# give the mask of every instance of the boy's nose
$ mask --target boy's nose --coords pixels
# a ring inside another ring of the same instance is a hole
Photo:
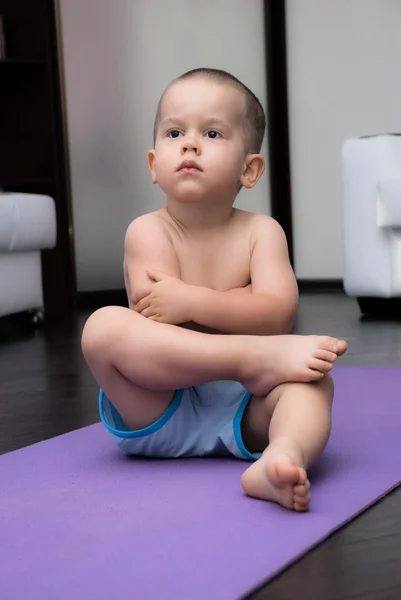
[[[199,155],[200,153],[200,145],[193,139],[184,139],[181,148],[181,154],[185,154],[187,152],[192,151],[196,154],[194,155]]]

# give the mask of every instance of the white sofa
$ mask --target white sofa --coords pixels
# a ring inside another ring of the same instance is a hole
[[[362,312],[367,313],[388,311],[397,312],[401,315],[401,134],[387,134],[347,140],[342,149],[343,209],[344,290],[347,294],[357,298]]]
[[[56,216],[54,200],[48,196],[33,194],[7,193],[0,191],[0,317],[32,309],[43,310],[43,298],[41,257],[40,253],[42,249],[55,247],[56,241]]]

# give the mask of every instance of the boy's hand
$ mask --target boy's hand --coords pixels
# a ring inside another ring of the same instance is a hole
[[[153,282],[148,293],[137,302],[134,307],[136,312],[147,318],[160,322],[172,324],[181,324],[192,320],[191,315],[191,307],[194,297],[195,286],[187,285],[179,279],[166,274],[158,270],[153,270],[147,269],[147,275]]]

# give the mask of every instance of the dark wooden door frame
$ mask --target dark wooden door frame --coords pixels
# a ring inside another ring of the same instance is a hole
[[[287,72],[286,30],[286,13],[285,0],[264,0],[265,51],[267,78],[267,117],[268,123],[267,130],[269,150],[270,183],[271,201],[271,214],[283,228],[286,235],[291,263],[294,267],[293,231],[292,224],[291,189],[289,130],[288,105]]]
[[[44,292],[48,299],[49,310],[46,317],[58,320],[71,317],[74,308],[77,287],[76,280],[76,269],[73,233],[73,211],[71,187],[66,100],[62,43],[60,0],[46,0],[49,13],[49,27],[48,38],[53,100],[53,114],[54,126],[57,130],[55,154],[55,161],[57,176],[57,192],[58,199],[57,222],[57,247],[49,253],[54,255],[53,261],[48,255],[46,264],[46,253],[43,253],[42,261],[44,269]],[[54,286],[55,273],[58,269],[62,271],[58,285]]]
[[[66,120],[65,115],[59,10],[59,0],[0,0],[0,14],[3,18],[6,55],[1,61],[1,85],[2,117],[0,125],[0,188],[6,192],[47,195],[54,199],[56,214],[56,243],[54,248],[42,249],[41,256],[43,300],[45,315],[48,320],[61,320],[71,315],[76,291],[74,250],[72,236],[73,230]]]

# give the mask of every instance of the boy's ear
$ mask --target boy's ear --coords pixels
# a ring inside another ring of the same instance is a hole
[[[240,180],[240,184],[244,187],[248,189],[252,188],[257,182],[262,175],[264,171],[265,167],[265,161],[262,155],[258,154],[249,154],[246,158],[245,169],[241,176]]]
[[[148,151],[148,165],[151,175],[153,184],[156,184],[157,182],[155,167],[155,150],[153,149]]]

